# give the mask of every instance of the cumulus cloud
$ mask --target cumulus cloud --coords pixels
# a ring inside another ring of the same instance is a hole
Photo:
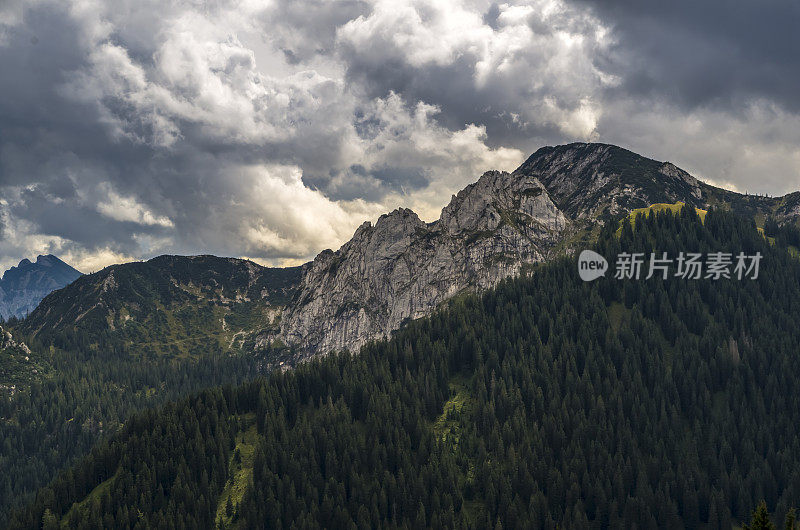
[[[159,216],[154,214],[145,206],[137,201],[135,197],[124,197],[119,195],[115,192],[107,185],[105,185],[107,198],[104,201],[97,204],[97,209],[99,213],[117,221],[127,221],[142,225],[151,226],[153,225],[170,228],[174,226],[173,222],[166,216]]]
[[[712,181],[745,190],[777,193],[798,187],[797,95],[787,88],[799,71],[786,24],[798,13],[788,2],[769,1],[766,10],[778,48],[772,45],[765,24],[757,20],[751,33],[741,30],[755,14],[748,7],[725,11],[720,27],[713,26],[712,8],[673,7],[648,2],[561,0],[493,3],[476,0],[336,0],[222,0],[201,5],[187,0],[13,0],[0,5],[0,204],[0,266],[6,267],[23,258],[48,251],[64,256],[85,270],[168,252],[246,256],[266,264],[295,264],[346,241],[360,223],[396,206],[411,206],[425,219],[434,219],[451,195],[489,169],[512,169],[540,145],[590,139],[615,143],[681,165]]]
[[[524,5],[497,4],[476,6],[453,0],[434,2],[399,1],[377,1],[370,14],[350,21],[339,30],[339,53],[346,65],[348,78],[371,96],[381,96],[392,90],[410,100],[424,101],[442,108],[441,122],[452,128],[468,123],[480,123],[487,128],[492,145],[526,146],[538,138],[591,139],[601,109],[595,97],[602,88],[614,84],[617,78],[601,71],[594,64],[595,54],[610,42],[607,29],[587,12],[555,0],[535,0]]]

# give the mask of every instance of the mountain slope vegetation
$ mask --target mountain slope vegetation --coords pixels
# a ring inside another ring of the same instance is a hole
[[[11,332],[0,327],[0,390],[14,393],[18,386],[38,378],[47,369],[47,365],[38,353],[30,350],[26,344],[15,340]]]
[[[238,384],[255,376],[258,372],[251,357],[209,353],[198,359],[171,359],[160,357],[143,363],[126,354],[108,350],[96,352],[54,350],[37,363],[24,362],[25,374],[39,369],[39,373],[26,379],[20,377],[0,387],[0,523],[4,522],[9,508],[29,499],[30,494],[49,482],[58,472],[86,455],[98,441],[115,434],[132,413],[192,394],[210,386],[228,383]],[[9,351],[2,349],[0,355],[6,356]]]
[[[58,527],[180,528],[205,527],[457,527],[730,528],[732,522],[745,520],[761,499],[781,518],[800,498],[800,431],[794,415],[800,408],[800,328],[800,264],[784,247],[768,243],[752,221],[712,209],[701,223],[693,207],[676,213],[666,210],[625,224],[620,234],[609,225],[594,248],[609,258],[623,251],[762,252],[761,272],[757,280],[663,280],[621,281],[608,277],[589,284],[579,281],[574,259],[563,258],[482,294],[459,297],[428,318],[413,321],[387,341],[367,344],[358,356],[334,355],[237,387],[219,387],[134,416],[122,429],[36,495],[34,502],[10,515],[8,528]],[[252,480],[239,500],[219,506],[244,463],[251,464]],[[236,448],[255,443],[252,461],[236,456]],[[257,440],[251,439],[254,414]]]
[[[68,350],[83,348],[96,349],[114,345],[141,356],[162,355],[181,357],[200,355],[213,344],[220,350],[239,350],[250,331],[261,331],[271,325],[271,310],[286,303],[299,279],[301,268],[266,268],[246,260],[208,256],[161,256],[148,261],[131,263],[108,267],[99,272],[84,276],[65,288],[46,297],[33,313],[19,325],[20,334],[35,336],[38,342]]]
[[[81,277],[65,288],[49,294],[32,314],[21,322],[11,322],[0,341],[0,522],[7,510],[50,481],[56,473],[87,453],[97,441],[115,433],[133,412],[164,403],[214,385],[242,382],[257,375],[269,354],[241,353],[250,332],[270,326],[272,304],[284,304],[299,276],[299,268],[269,269],[244,260],[201,256],[195,257],[163,256],[146,262],[118,265]]]

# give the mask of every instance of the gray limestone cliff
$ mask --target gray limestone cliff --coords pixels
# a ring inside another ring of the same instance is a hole
[[[597,226],[617,220],[634,209],[658,203],[685,203],[700,208],[719,207],[732,209],[746,216],[774,215],[785,220],[796,220],[800,214],[800,193],[778,198],[744,195],[705,184],[669,162],[659,162],[609,144],[577,143],[540,149],[512,173],[490,171],[453,197],[436,222],[424,223],[410,210],[400,209],[379,218],[375,225],[364,223],[349,242],[335,252],[326,250],[304,266],[296,300],[282,308],[279,331],[258,337],[260,347],[277,340],[296,348],[298,359],[345,348],[355,351],[371,339],[386,337],[406,321],[426,315],[452,296],[464,291],[486,289],[536,263],[590,241]]]
[[[354,351],[371,339],[385,337],[405,321],[426,315],[447,299],[464,290],[489,288],[505,278],[518,274],[524,266],[546,260],[570,223],[555,205],[538,179],[491,171],[454,196],[437,221],[427,225],[412,210],[400,209],[380,217],[375,224],[365,223],[357,230],[352,239],[336,252],[326,251],[305,267],[296,304],[288,306],[281,317],[280,338],[286,343],[299,347],[303,356],[347,348]]]

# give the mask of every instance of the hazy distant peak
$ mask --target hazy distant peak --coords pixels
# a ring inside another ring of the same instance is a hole
[[[37,256],[35,263],[26,258],[22,259],[17,266],[11,268],[4,272],[0,281],[0,316],[6,319],[13,316],[22,317],[33,311],[42,299],[53,291],[64,287],[82,275],[80,272],[52,254]]]

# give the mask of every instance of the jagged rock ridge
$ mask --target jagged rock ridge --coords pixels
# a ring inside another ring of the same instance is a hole
[[[284,310],[278,338],[300,349],[300,357],[346,348],[356,349],[371,339],[386,336],[406,320],[421,317],[462,290],[489,288],[508,276],[516,275],[527,265],[548,259],[554,254],[591,237],[592,228],[617,219],[633,210],[657,203],[683,202],[701,208],[724,206],[745,215],[773,215],[784,220],[796,220],[800,214],[800,193],[775,198],[740,194],[705,184],[671,163],[654,161],[613,145],[578,143],[540,149],[511,174],[492,170],[454,197],[436,222],[426,225],[412,211],[401,209],[381,217],[374,226],[366,222],[338,252],[325,251],[304,268],[298,301]],[[277,336],[263,336],[262,345]]]
[[[443,211],[439,220],[426,225],[412,210],[400,209],[379,218],[375,225],[364,223],[349,242],[336,252],[326,251],[305,267],[297,303],[288,307],[282,316],[280,336],[284,341],[301,349],[303,356],[345,348],[356,349],[371,339],[388,335],[405,321],[426,315],[444,301],[465,289],[488,288],[505,278],[519,273],[522,267],[548,258],[569,223],[536,177],[520,177],[504,172],[490,171],[455,196]]]
[[[130,348],[185,355],[214,348],[249,352],[263,350],[269,345],[290,345],[289,356],[266,362],[278,365],[344,348],[355,351],[368,340],[387,336],[409,319],[422,317],[459,292],[484,289],[535,264],[590,242],[599,225],[615,221],[635,208],[679,201],[702,208],[719,205],[750,217],[772,215],[785,222],[797,220],[800,215],[800,192],[777,198],[739,194],[703,183],[671,163],[647,159],[619,147],[603,144],[572,144],[540,149],[512,173],[489,171],[452,198],[437,221],[425,224],[412,210],[398,209],[358,228],[353,238],[336,251],[326,250],[301,268],[275,269],[232,258],[163,256],[146,262],[114,266],[83,278],[47,297],[20,327],[26,333],[86,334],[88,343],[122,339]]]

